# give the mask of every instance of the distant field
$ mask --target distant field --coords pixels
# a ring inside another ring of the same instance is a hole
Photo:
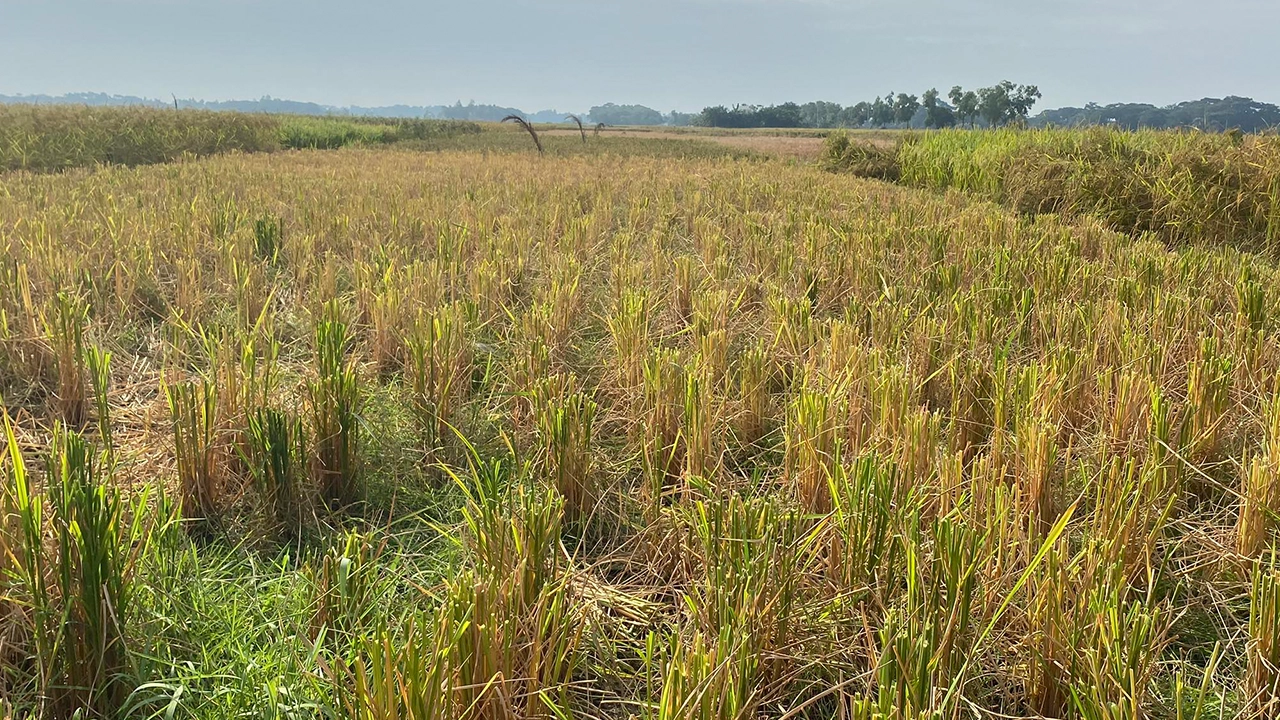
[[[583,143],[578,129],[544,129],[538,131],[546,152],[551,156],[584,155],[644,156],[675,158],[699,158],[722,157],[763,160],[773,155],[769,144],[758,142],[731,143],[717,142],[720,138],[648,133],[639,134],[603,131],[598,136],[588,130],[588,141]],[[515,126],[484,124],[482,134],[400,144],[401,148],[431,151],[463,151],[535,153],[535,146],[525,131]],[[816,153],[821,151],[820,140],[808,150]]]
[[[661,132],[646,130],[604,129],[598,135],[590,134],[593,139],[598,138],[606,142],[615,139],[624,138],[635,141],[656,143],[660,141],[690,143],[710,143],[726,147],[773,156],[815,161],[822,155],[825,141],[820,137],[755,134],[724,134]],[[542,136],[555,138],[580,137],[578,130],[554,128],[541,131]]]
[[[0,108],[0,170],[54,171],[97,164],[141,165],[229,152],[269,152],[292,149],[329,150],[353,146],[373,147],[391,145],[426,151],[460,150],[527,151],[533,147],[522,129],[512,125],[452,121],[267,115],[140,108],[11,105]],[[561,154],[640,154],[661,157],[780,157],[805,162],[819,160],[829,130],[731,130],[707,128],[618,127],[587,131],[592,142],[575,144],[565,139],[580,137],[577,129],[567,125],[538,125],[551,152]],[[888,148],[902,135],[893,131],[855,131],[859,141]]]
[[[353,145],[383,145],[411,141],[435,141],[482,132],[480,124],[451,121],[257,115],[237,113],[120,107],[0,105],[0,169],[45,172],[100,164],[142,165],[231,152],[271,152],[283,149],[332,149]]]
[[[581,135],[543,127],[544,156],[517,126],[161,114],[0,116],[0,130],[42,152],[0,179],[0,718],[474,720],[946,720],[1023,717],[1105,720],[1275,719],[1280,704],[1280,270],[1254,208],[1267,207],[1271,138],[1221,136],[984,133],[831,135],[821,164],[804,159],[818,136],[623,130]],[[1025,205],[1033,190],[1066,205]]]

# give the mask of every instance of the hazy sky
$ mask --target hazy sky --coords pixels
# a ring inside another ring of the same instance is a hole
[[[448,0],[363,0],[0,0],[0,94],[93,91],[164,98],[243,99],[266,95],[338,105],[433,104],[472,100],[520,107],[580,110],[609,101],[691,111],[710,104],[829,100],[847,103],[886,93],[989,84],[1006,79],[1039,84],[1045,95],[1040,108],[1096,101],[1170,102],[1232,93],[1280,102],[1280,0]]]

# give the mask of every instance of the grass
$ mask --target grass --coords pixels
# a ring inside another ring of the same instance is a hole
[[[422,141],[481,133],[481,127],[474,123],[459,121],[322,117],[299,117],[281,118],[279,131],[282,146],[291,149],[334,149],[351,145],[383,145],[407,141]]]
[[[0,108],[0,171],[18,170],[53,171],[99,164],[139,165],[172,161],[187,155],[200,156],[236,151],[247,152],[269,151],[279,147],[277,120],[267,116],[191,111],[172,111],[141,108],[96,108],[76,106],[55,107],[8,105]]]
[[[681,140],[547,136],[542,157],[516,127],[331,152],[227,154],[181,163],[53,175],[11,174],[0,198],[0,319],[7,452],[0,466],[0,697],[12,717],[84,717],[641,718],[957,718],[975,715],[1111,718],[1270,717],[1275,701],[1277,497],[1270,489],[1280,445],[1280,274],[1272,258],[1217,242],[1119,234],[1091,214],[1038,215]]]

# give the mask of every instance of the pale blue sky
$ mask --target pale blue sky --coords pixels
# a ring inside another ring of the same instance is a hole
[[[1002,79],[1039,84],[1046,95],[1040,108],[1096,101],[1167,102],[1233,94],[1280,102],[1280,0],[454,0],[450,2],[394,0],[0,0],[0,94],[92,91],[166,98],[171,94],[209,100],[273,96],[338,105],[433,104],[472,100],[534,109],[584,109],[603,102],[642,103],[663,110],[696,110],[708,104],[770,103],[821,99],[849,103],[883,93],[991,84]]]

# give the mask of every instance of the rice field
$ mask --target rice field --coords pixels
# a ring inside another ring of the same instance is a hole
[[[1280,138],[1274,136],[1151,131],[1123,132],[1105,128],[1082,130],[1004,130],[979,133],[955,130],[902,136],[896,148],[873,147],[857,136],[835,135],[827,141],[826,162],[835,169],[899,181],[906,185],[939,190],[954,189],[1001,203],[1029,215],[1048,213],[1099,219],[1117,231],[1135,235],[1148,234],[1172,247],[1220,244],[1280,258]]]
[[[442,142],[483,132],[480,124],[456,121],[343,117],[310,117],[185,110],[161,110],[143,107],[119,107],[0,105],[0,172],[17,170],[49,172],[99,165],[143,165],[228,153],[274,152],[284,149],[332,149],[353,145],[373,146],[412,142]]]
[[[1280,283],[1274,259],[1210,239],[1170,245],[1155,235],[1119,234],[1090,214],[1028,215],[960,193],[940,194],[708,145],[588,145],[558,136],[541,157],[511,129],[486,131],[425,152],[404,147],[221,154],[179,163],[5,173],[0,192],[0,388],[4,401],[0,512],[0,714],[15,718],[634,718],[646,720],[1050,718],[1272,718],[1280,711]]]
[[[428,152],[469,150],[480,152],[524,152],[532,146],[521,128],[498,124],[462,121],[344,116],[293,116],[131,107],[0,105],[0,171],[59,172],[82,167],[156,164],[230,153],[267,153],[285,150],[329,150],[347,147],[390,147]],[[571,133],[544,128],[545,148],[552,155],[640,155],[677,158],[708,157],[761,158],[786,154],[810,159],[820,154],[820,138],[727,137],[677,134],[657,135],[607,131],[585,143],[576,129]]]

